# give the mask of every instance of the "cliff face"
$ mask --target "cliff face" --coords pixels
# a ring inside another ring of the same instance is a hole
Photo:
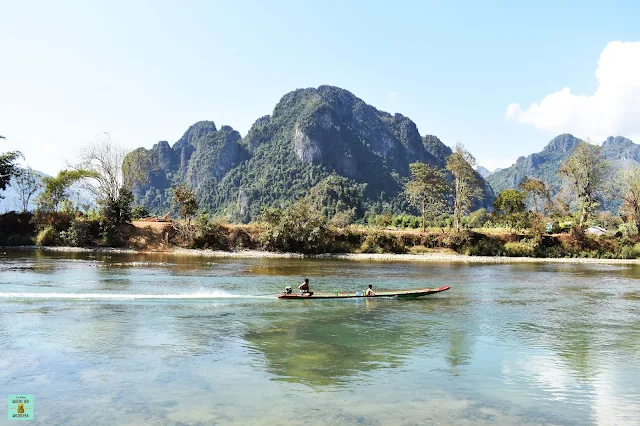
[[[532,154],[526,157],[520,157],[514,165],[495,172],[487,177],[487,180],[496,195],[504,189],[516,189],[524,177],[528,177],[540,179],[549,185],[552,190],[557,190],[561,184],[561,179],[558,172],[561,164],[562,164],[581,140],[570,134],[562,134],[551,140],[541,152]]]
[[[420,161],[443,169],[451,149],[434,136],[421,137],[414,122],[400,114],[392,115],[374,108],[344,89],[329,86],[301,89],[285,94],[275,107],[272,115],[259,118],[243,138],[229,126],[223,126],[218,130],[212,121],[195,123],[172,147],[166,142],[159,142],[149,151],[157,158],[158,170],[151,173],[150,183],[134,189],[136,200],[156,212],[170,208],[169,186],[184,183],[196,189],[201,207],[245,221],[255,218],[263,207],[280,205],[304,197],[325,178],[335,175],[344,177],[349,184],[363,189],[364,208],[379,211],[390,209],[400,212],[410,209],[402,192],[404,180],[409,176],[409,163]],[[484,204],[490,204],[492,196],[489,189]]]

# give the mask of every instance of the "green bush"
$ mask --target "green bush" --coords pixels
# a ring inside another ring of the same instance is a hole
[[[407,250],[402,241],[402,240],[393,235],[382,232],[373,231],[368,233],[364,241],[360,247],[359,251],[363,253],[405,253]]]
[[[0,214],[0,245],[29,245],[34,243],[31,239],[35,232],[34,225],[31,220],[32,214],[27,212],[23,213],[9,212],[4,214]]]
[[[535,248],[530,244],[522,242],[507,242],[504,246],[504,255],[512,257],[532,257],[535,252]]]
[[[57,233],[53,226],[49,225],[45,227],[37,234],[35,242],[37,246],[51,246],[56,244],[57,240]]]
[[[486,209],[482,208],[470,213],[466,219],[466,223],[468,227],[472,229],[475,228],[480,228],[484,226],[487,222],[489,220],[489,216]]]
[[[480,238],[475,241],[469,242],[465,244],[462,250],[464,254],[475,256],[498,256],[502,254],[502,247],[500,243],[497,239],[484,237],[486,238]]]
[[[627,245],[623,246],[620,248],[619,257],[625,259],[636,259],[640,257],[640,243],[637,243],[632,246]]]
[[[116,247],[121,245],[118,235],[116,226],[112,223],[103,218],[99,223],[100,246],[109,247]]]
[[[221,225],[218,221],[211,219],[206,215],[199,215],[196,221],[192,245],[197,248],[214,249],[228,249],[227,240]]]
[[[149,217],[149,213],[146,207],[144,206],[138,205],[133,208],[131,212],[131,217],[134,219],[140,219],[144,218]]]
[[[64,244],[77,247],[85,247],[93,245],[94,241],[100,234],[100,225],[98,221],[82,220],[74,220],[71,224],[67,231],[61,232],[60,237]]]
[[[309,204],[301,200],[282,210],[272,208],[264,210],[261,217],[266,226],[260,237],[265,249],[277,250],[288,252],[315,253],[323,253],[330,236],[326,218],[311,208]]]

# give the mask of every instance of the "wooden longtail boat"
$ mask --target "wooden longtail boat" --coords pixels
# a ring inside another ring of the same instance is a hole
[[[429,289],[395,290],[391,290],[375,291],[376,294],[371,296],[365,296],[363,292],[345,292],[323,293],[317,293],[311,292],[303,294],[282,292],[278,293],[277,297],[280,299],[330,299],[353,298],[366,298],[387,297],[410,298],[416,298],[449,290],[450,286],[444,286],[439,288]]]

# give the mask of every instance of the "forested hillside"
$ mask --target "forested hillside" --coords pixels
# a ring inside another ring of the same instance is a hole
[[[135,200],[154,213],[163,213],[172,208],[170,188],[184,183],[195,190],[201,209],[243,222],[256,218],[264,207],[280,206],[310,195],[329,215],[346,210],[360,217],[367,211],[415,212],[407,201],[402,189],[410,173],[408,164],[419,161],[443,169],[451,149],[433,135],[421,136],[414,122],[400,114],[392,115],[374,108],[344,89],[328,86],[315,88],[301,89],[286,94],[275,107],[272,114],[258,119],[244,138],[229,126],[218,127],[211,121],[198,122],[190,127],[181,139],[172,146],[166,141],[159,142],[149,150],[140,148],[130,155],[129,160],[147,168],[149,178],[147,183],[134,187]],[[489,206],[494,198],[487,184],[481,205]]]

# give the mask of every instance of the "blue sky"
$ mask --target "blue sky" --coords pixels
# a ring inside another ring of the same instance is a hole
[[[612,41],[640,42],[640,2],[554,2],[352,1],[268,1],[242,2],[91,1],[25,2],[0,0],[0,133],[8,139],[0,142],[0,151],[20,149],[34,168],[53,174],[74,158],[77,149],[107,131],[115,141],[128,147],[149,146],[162,139],[174,143],[193,122],[206,119],[233,126],[244,136],[255,119],[270,113],[282,95],[294,89],[329,84],[344,88],[383,111],[402,113],[416,122],[421,134],[435,134],[448,145],[463,142],[485,167],[506,166],[517,157],[541,150],[552,137],[565,130],[600,143],[604,135],[626,130],[626,136],[640,135],[635,112],[640,112],[640,79],[633,71],[622,77],[615,70],[639,67],[638,43],[621,44],[608,55],[603,55]],[[601,57],[607,57],[607,80],[595,78]],[[571,92],[552,97],[539,108],[529,107],[568,87]]]

